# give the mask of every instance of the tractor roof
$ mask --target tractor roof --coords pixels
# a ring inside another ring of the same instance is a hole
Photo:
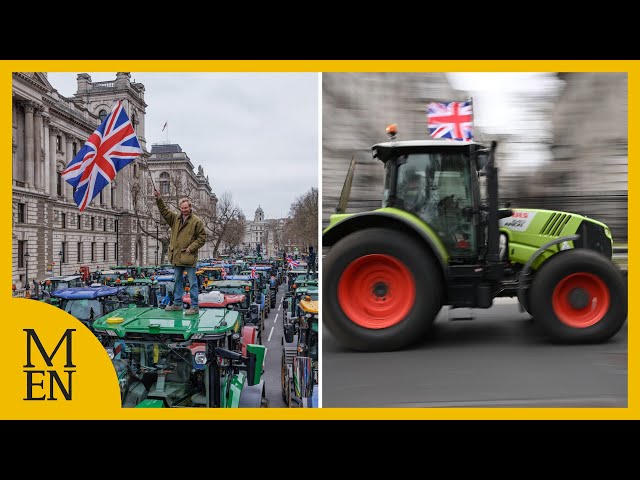
[[[403,141],[387,142],[376,144],[371,147],[373,157],[379,159],[384,162],[388,161],[391,157],[391,153],[395,150],[401,149],[406,150],[421,149],[426,147],[433,148],[465,148],[471,145],[476,145],[481,148],[486,148],[486,146],[472,141],[442,140],[409,140]]]
[[[65,299],[94,299],[105,296],[116,295],[120,289],[116,287],[111,287],[101,286],[99,287],[75,287],[65,288],[54,291],[51,295],[54,297]]]
[[[188,341],[194,334],[198,337],[211,335],[216,336],[239,330],[241,317],[238,312],[226,309],[201,309],[196,315],[186,316],[181,312],[167,311],[156,308],[120,308],[96,320],[93,326],[96,331],[111,331],[121,338],[137,334],[162,335],[169,335],[173,337],[180,337]]]

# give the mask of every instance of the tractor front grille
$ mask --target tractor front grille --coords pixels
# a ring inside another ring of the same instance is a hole
[[[574,246],[577,248],[587,248],[601,253],[611,260],[612,256],[612,247],[611,240],[605,235],[604,228],[592,222],[585,220],[583,220],[575,233],[580,234],[580,238],[574,241]]]

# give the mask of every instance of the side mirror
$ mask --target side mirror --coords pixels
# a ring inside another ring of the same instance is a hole
[[[259,384],[262,373],[266,351],[266,347],[262,345],[250,344],[247,347],[247,356],[249,359],[249,363],[247,371],[247,376],[248,386]]]

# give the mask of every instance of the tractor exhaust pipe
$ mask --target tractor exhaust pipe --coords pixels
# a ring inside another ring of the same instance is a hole
[[[487,182],[489,201],[488,234],[488,248],[487,261],[490,263],[499,263],[499,211],[498,176],[498,169],[495,165],[495,153],[497,145],[497,141],[492,141],[491,144],[488,162],[486,167],[487,175]]]
[[[356,164],[355,155],[352,158],[348,172],[344,182],[339,201],[336,211],[337,214],[342,214],[346,213],[349,198]]]

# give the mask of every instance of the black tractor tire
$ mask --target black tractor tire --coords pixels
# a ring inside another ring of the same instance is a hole
[[[621,272],[612,262],[601,254],[587,249],[574,249],[557,253],[547,260],[535,275],[530,292],[530,308],[536,324],[547,338],[554,343],[574,344],[599,343],[607,341],[619,331],[626,321],[628,313],[628,299],[627,288]]]
[[[391,351],[406,347],[424,338],[429,331],[442,305],[444,284],[442,270],[433,253],[425,243],[406,233],[383,228],[370,228],[349,234],[330,248],[323,262],[323,321],[341,345],[360,351]],[[399,306],[398,310],[407,310],[405,314],[391,321],[370,314],[371,310],[386,301]],[[339,291],[342,287],[343,301],[346,291],[354,291],[350,295],[358,295],[353,307],[344,302],[355,319],[350,318],[341,305]],[[408,288],[416,289],[413,299],[401,294]],[[372,284],[365,284],[360,274],[368,278]],[[379,259],[384,270],[376,264]],[[359,301],[364,295],[365,301]]]

